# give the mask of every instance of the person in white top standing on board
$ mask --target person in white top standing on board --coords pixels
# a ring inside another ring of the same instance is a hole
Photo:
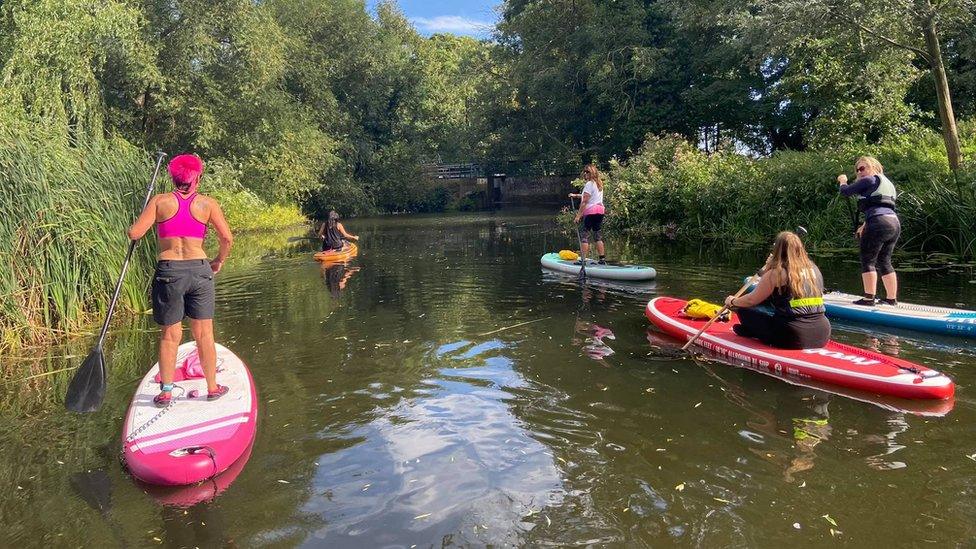
[[[593,236],[599,257],[598,264],[606,265],[606,253],[601,231],[605,210],[603,202],[603,191],[604,185],[597,168],[593,163],[585,166],[581,176],[586,181],[581,194],[570,193],[569,197],[581,199],[580,206],[574,220],[578,225],[582,219],[582,224],[579,228],[579,232],[581,247],[581,262],[586,260],[589,249],[589,232]]]

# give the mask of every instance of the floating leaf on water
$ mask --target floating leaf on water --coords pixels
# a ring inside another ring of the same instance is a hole
[[[419,515],[414,517],[414,520],[418,520],[426,518],[432,515],[430,514],[432,513],[424,513],[426,514]]]
[[[799,486],[800,488],[804,488],[806,486],[806,482],[804,481],[803,480]]]
[[[823,518],[829,523],[833,526],[837,527],[838,525],[834,519],[827,514],[821,516]]]
[[[841,534],[844,532],[830,528],[830,533],[832,536],[836,536]]]
[[[720,498],[713,498],[715,501],[727,504],[731,504],[732,503],[731,501]]]
[[[700,406],[701,406],[702,402],[698,402],[698,403],[694,405],[694,408],[696,408]]]
[[[684,490],[685,486],[685,484],[683,483],[681,483],[675,486],[675,490],[679,491],[679,492]]]
[[[798,530],[802,528],[801,527],[800,523],[796,522],[794,524],[793,522],[793,527]]]
[[[286,484],[290,484],[290,482],[286,480],[278,479],[277,482],[279,483]]]
[[[545,518],[547,522],[547,526],[551,526],[551,521],[548,515],[544,515]]]

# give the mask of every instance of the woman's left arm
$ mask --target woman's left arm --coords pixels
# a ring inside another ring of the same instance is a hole
[[[359,237],[351,234],[346,231],[341,223],[337,222],[337,228],[342,236],[347,239],[357,240],[358,242]]]

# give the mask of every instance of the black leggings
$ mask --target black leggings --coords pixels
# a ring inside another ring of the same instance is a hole
[[[770,346],[786,349],[798,349],[819,348],[826,344],[829,339],[831,331],[830,323],[822,313],[788,320],[774,316],[766,308],[756,308],[741,308],[736,311],[740,323],[733,327],[735,333],[742,336],[755,338]]]
[[[876,271],[882,276],[895,272],[892,262],[892,254],[901,232],[900,219],[894,215],[881,215],[869,218],[866,222],[865,228],[860,239],[860,259],[863,273]]]
[[[581,243],[589,243],[588,235],[590,231],[592,231],[595,242],[602,242],[602,222],[605,214],[591,214],[583,216],[583,222],[579,229],[579,235]]]

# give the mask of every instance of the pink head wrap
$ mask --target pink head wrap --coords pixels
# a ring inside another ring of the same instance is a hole
[[[189,193],[195,192],[204,166],[202,161],[197,155],[191,154],[182,154],[173,158],[168,165],[168,170],[175,185],[189,185]]]

